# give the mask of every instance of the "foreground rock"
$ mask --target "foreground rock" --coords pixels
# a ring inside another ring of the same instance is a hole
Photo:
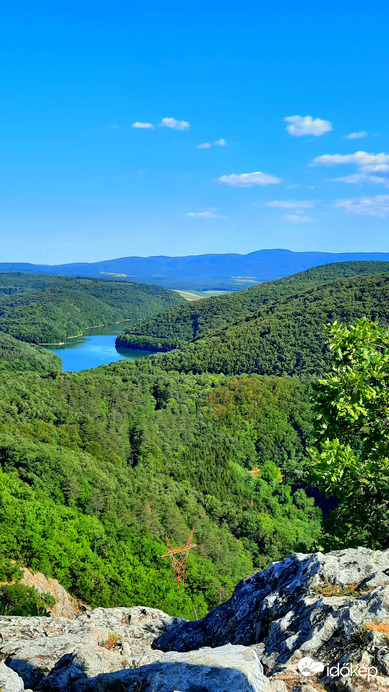
[[[113,692],[120,689],[129,692],[147,691],[170,692],[174,691],[199,692],[272,692],[272,683],[264,676],[256,647],[227,645],[219,648],[206,648],[187,653],[178,653],[174,652],[162,654],[158,662],[136,670],[120,672],[112,675],[103,675],[94,680],[87,681],[72,690],[82,692]]]
[[[351,663],[378,669],[374,680],[369,682],[369,689],[389,689],[389,551],[382,552],[360,548],[333,552],[326,555],[319,553],[312,555],[296,554],[245,579],[238,584],[231,599],[210,613],[202,620],[194,622],[183,622],[158,638],[156,646],[164,650],[188,651],[207,646],[222,646],[228,642],[249,646],[255,643],[262,643],[261,661],[266,674],[290,681],[290,675],[298,677],[297,663],[304,657],[309,657],[323,664],[325,668],[320,678],[326,683],[351,684],[345,676],[326,676],[328,666]],[[353,687],[363,682],[354,675]]]
[[[0,658],[22,678],[26,687],[45,690],[69,690],[72,684],[86,677],[93,678],[100,674],[138,667],[156,661],[162,653],[152,649],[152,645],[156,637],[179,623],[180,619],[171,617],[156,609],[135,607],[131,608],[96,609],[80,615],[76,619],[33,617],[0,617]]]
[[[342,692],[389,691],[389,552],[376,552],[361,548],[323,554],[295,555],[241,581],[230,600],[199,621],[190,622],[170,617],[155,609],[141,608],[96,609],[72,619],[0,617],[0,659],[23,679],[24,686],[42,692],[84,692],[116,690],[132,692],[266,692],[316,691],[335,687]]]
[[[0,688],[1,692],[26,692],[24,686],[23,680],[12,670],[6,666],[3,662],[0,662]]]

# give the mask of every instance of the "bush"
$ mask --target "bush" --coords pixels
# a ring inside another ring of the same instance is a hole
[[[26,586],[19,583],[13,584],[5,584],[0,587],[0,615],[12,616],[50,616],[49,609],[53,608],[56,603],[55,597],[47,593],[40,594],[35,588]]]

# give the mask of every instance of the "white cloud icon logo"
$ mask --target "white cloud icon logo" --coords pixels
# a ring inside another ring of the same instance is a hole
[[[324,666],[322,663],[315,661],[309,657],[303,657],[298,663],[298,668],[301,674],[306,677],[320,673],[324,671]]]

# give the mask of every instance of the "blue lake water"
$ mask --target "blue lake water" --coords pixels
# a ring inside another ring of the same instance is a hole
[[[61,357],[64,371],[74,372],[109,364],[113,362],[126,359],[133,360],[150,355],[147,351],[131,349],[121,349],[117,350],[115,347],[115,337],[125,328],[126,323],[115,325],[111,325],[95,329],[88,330],[84,336],[68,340],[64,346],[55,346],[47,348]]]

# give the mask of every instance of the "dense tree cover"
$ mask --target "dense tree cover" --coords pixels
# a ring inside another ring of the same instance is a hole
[[[212,335],[234,323],[256,316],[262,307],[286,297],[297,295],[308,289],[313,289],[327,282],[359,275],[389,272],[389,262],[345,262],[320,266],[289,277],[261,284],[239,292],[188,303],[163,314],[142,321],[134,326],[130,325],[117,339],[117,345],[123,348],[127,347],[166,352],[176,348],[182,348],[188,343]]]
[[[41,374],[51,374],[60,372],[62,368],[61,359],[55,354],[41,347],[35,345],[24,343],[14,338],[8,334],[0,332],[0,372],[5,370],[16,371],[35,371]]]
[[[23,576],[23,572],[19,565],[4,555],[0,557],[0,615],[20,615],[33,616],[37,615],[44,616],[50,615],[49,609],[53,607],[56,603],[55,598],[47,593],[39,594],[36,588],[27,586],[19,583]]]
[[[185,372],[222,372],[228,374],[253,373],[311,377],[322,374],[329,363],[325,326],[336,319],[349,325],[364,316],[377,321],[385,328],[389,321],[389,275],[375,274],[331,282],[270,303],[262,307],[255,317],[245,319],[210,336],[190,344],[183,349],[155,355],[147,359],[151,367],[157,365],[167,370],[177,370]]]
[[[0,616],[50,616],[50,609],[54,606],[56,602],[54,597],[47,593],[40,594],[35,587],[31,587],[18,583],[13,584],[6,584],[0,585]]]
[[[254,376],[237,379],[223,375],[187,375],[123,361],[97,370],[63,374],[48,379],[33,373],[2,373],[0,379],[0,555],[10,557],[58,579],[71,592],[92,605],[104,606],[145,604],[192,618],[201,615],[229,596],[238,579],[295,550],[310,551],[321,534],[321,513],[301,487],[307,442],[311,429],[311,415],[305,387],[298,379]],[[185,593],[174,585],[168,560],[159,557],[165,550],[165,534],[177,545],[184,541],[193,525],[198,549],[191,552]]]
[[[369,323],[365,318],[348,328],[335,323],[329,330],[330,338],[331,368],[324,378],[317,381],[313,386],[315,421],[315,438],[312,453],[313,466],[310,471],[311,479],[324,491],[338,498],[339,504],[329,518],[327,544],[338,547],[365,545],[371,548],[389,548],[389,462],[388,445],[389,411],[389,333],[384,331],[375,323]]]
[[[0,330],[24,341],[36,343],[63,343],[67,337],[78,335],[89,327],[127,319],[136,319],[149,317],[185,303],[185,299],[176,292],[167,290],[161,287],[127,282],[67,277],[5,273],[0,275]]]

